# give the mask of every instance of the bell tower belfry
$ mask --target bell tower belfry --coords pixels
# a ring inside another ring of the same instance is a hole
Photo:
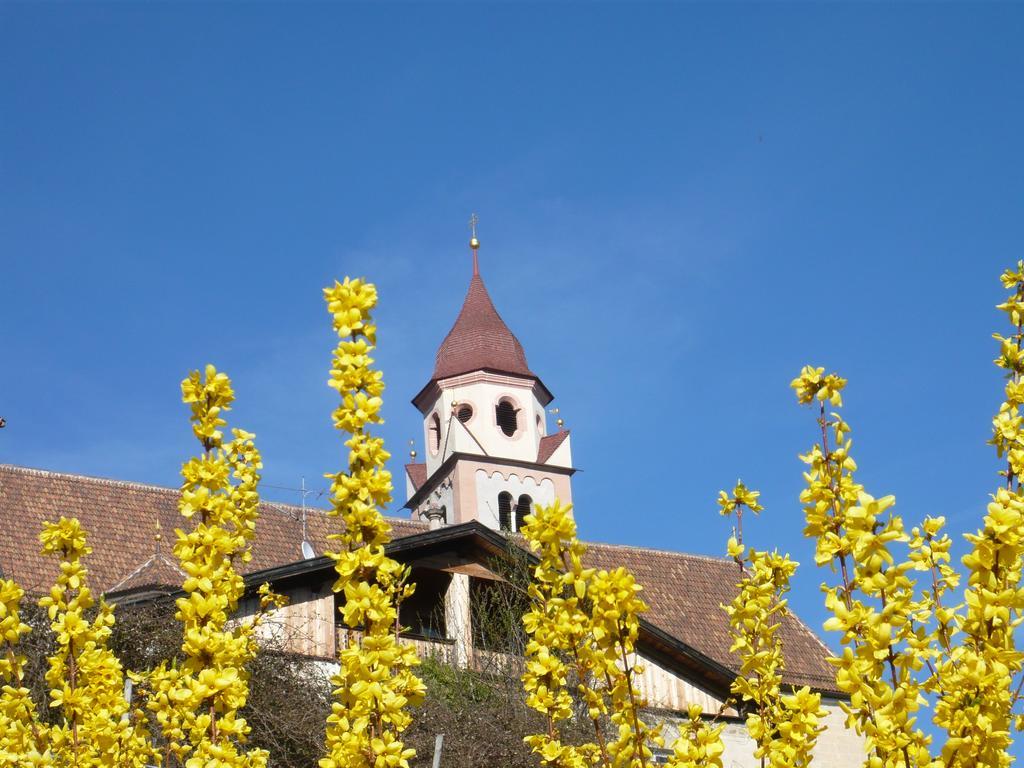
[[[466,297],[455,322],[438,350],[431,379],[412,401],[424,418],[424,462],[406,464],[408,503],[413,519],[429,520],[433,527],[476,520],[497,530],[516,531],[535,503],[548,504],[556,498],[570,503],[572,467],[569,433],[558,418],[556,431],[548,432],[546,408],[554,398],[540,378],[529,369],[523,348],[496,311],[479,272],[478,245],[475,214],[471,220],[473,271]]]

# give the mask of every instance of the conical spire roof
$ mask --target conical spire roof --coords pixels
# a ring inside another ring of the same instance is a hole
[[[537,378],[529,369],[523,347],[501,318],[494,306],[480,275],[474,272],[461,310],[453,326],[438,349],[435,366],[432,378],[436,380],[479,370],[489,370],[533,378]]]

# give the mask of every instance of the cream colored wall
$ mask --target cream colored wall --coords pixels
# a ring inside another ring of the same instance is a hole
[[[557,498],[566,503],[571,503],[572,498],[570,477],[564,473],[546,472],[541,469],[520,467],[491,463],[484,460],[467,459],[459,461],[453,469],[452,479],[454,503],[459,512],[455,519],[449,516],[450,522],[465,522],[475,519],[494,529],[498,529],[497,496],[503,490],[508,490],[516,500],[521,492],[529,494],[535,503],[549,503]]]
[[[498,504],[498,496],[503,491],[509,492],[513,498],[513,506],[521,494],[528,494],[535,504],[549,505],[555,500],[555,487],[551,478],[542,476],[538,477],[528,474],[529,470],[519,470],[509,467],[490,470],[479,468],[474,472],[477,519],[485,525],[495,529],[499,529]]]
[[[529,379],[479,372],[440,381],[440,396],[424,419],[425,458],[428,476],[432,474],[448,456],[455,452],[486,455],[531,462],[536,461],[540,439],[546,432],[546,412],[533,393],[533,382]],[[502,398],[511,399],[519,410],[517,415],[519,428],[516,434],[511,437],[505,435],[496,423],[495,408]],[[465,425],[451,417],[454,403],[468,403],[473,409],[473,416]],[[438,450],[432,450],[430,432],[431,419],[435,414],[439,417],[441,432]]]
[[[813,755],[813,765],[817,768],[860,768],[864,761],[864,740],[853,731],[846,729],[844,724],[845,716],[834,699],[823,699],[822,704],[828,714],[822,724],[827,728],[819,736]],[[760,761],[753,756],[754,744],[748,734],[745,723],[732,720],[725,725],[722,735],[725,750],[723,754],[723,768],[761,768]],[[672,716],[661,716],[654,718],[663,721],[666,748],[677,737],[680,718]]]
[[[649,659],[641,656],[638,660],[644,669],[637,680],[637,687],[650,708],[678,711],[684,711],[692,704],[699,704],[705,712],[718,712],[722,705],[722,701],[704,687],[668,670]]]
[[[317,589],[302,587],[286,592],[290,602],[260,628],[260,637],[282,643],[287,649],[310,656],[330,659],[336,656],[334,598],[329,581]],[[678,735],[679,716],[660,714],[667,710],[679,713],[695,702],[707,713],[718,713],[723,702],[697,682],[668,670],[650,659],[640,657],[644,669],[637,681],[638,688],[651,709],[653,718],[663,722],[666,746]],[[472,662],[474,656],[469,605],[469,576],[455,573],[446,596],[446,616],[450,637],[456,642],[447,644],[420,641],[416,643],[418,653],[425,655],[442,655],[448,661],[463,665]],[[863,762],[863,739],[844,725],[845,717],[835,699],[823,699],[823,705],[828,714],[823,723],[826,729],[819,737],[814,756],[815,768],[859,768]],[[729,721],[723,732],[724,751],[723,768],[760,768],[759,762],[753,758],[753,745],[742,722]],[[243,601],[236,620],[245,620],[257,609],[256,599]],[[725,715],[735,715],[734,710],[726,709]]]
[[[567,435],[559,446],[551,455],[545,463],[549,465],[570,468],[572,467],[571,448],[571,435]]]
[[[305,586],[285,591],[288,604],[269,615],[257,629],[257,635],[266,643],[282,649],[305,655],[332,658],[335,654],[335,634],[334,595],[328,582],[315,589]],[[249,598],[241,602],[235,621],[250,620],[258,609],[258,598]]]

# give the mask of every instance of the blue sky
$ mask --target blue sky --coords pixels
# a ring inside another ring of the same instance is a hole
[[[0,461],[170,485],[193,446],[177,383],[190,369],[212,361],[232,375],[238,396],[233,422],[257,433],[268,486],[318,488],[343,457],[328,416],[334,401],[325,383],[332,338],[319,289],[334,277],[365,274],[381,291],[379,360],[388,381],[385,433],[399,472],[410,436],[422,440],[420,418],[408,401],[428,379],[436,348],[454,319],[469,281],[466,219],[479,212],[482,270],[492,296],[573,429],[577,518],[585,537],[720,555],[729,527],[716,513],[714,495],[739,477],[762,490],[767,511],[746,530],[751,544],[784,548],[805,564],[796,580],[793,603],[814,627],[824,619],[809,543],[801,538],[799,453],[815,440],[812,414],[797,407],[787,383],[806,361],[835,368],[850,379],[846,403],[863,481],[874,494],[895,493],[907,519],[944,513],[957,533],[976,527],[998,468],[986,441],[1001,391],[990,333],[1001,329],[999,271],[1022,256],[1024,8],[1008,4],[868,5],[365,5],[3,4],[0,11],[0,236],[5,375],[0,378]],[[296,493],[267,487],[267,497],[294,502]]]

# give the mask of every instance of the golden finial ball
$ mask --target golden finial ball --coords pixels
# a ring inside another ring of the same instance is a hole
[[[564,421],[561,417],[556,420],[557,427],[562,428],[564,425]]]
[[[475,250],[479,249],[480,244],[479,240],[475,237],[471,237],[470,241],[470,245],[471,249]]]
[[[410,458],[414,460],[417,456],[417,451],[414,449],[410,451]]]

